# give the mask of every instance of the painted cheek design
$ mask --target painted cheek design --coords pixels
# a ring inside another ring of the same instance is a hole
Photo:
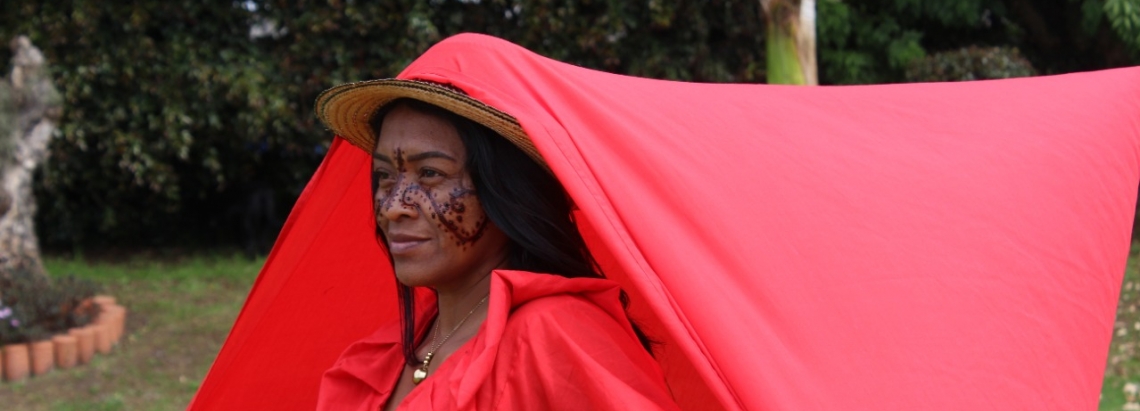
[[[478,204],[478,200],[473,189],[463,188],[454,188],[446,196],[446,201],[439,201],[433,195],[432,200],[433,214],[438,216],[439,225],[452,234],[457,238],[457,245],[463,245],[477,241],[482,235],[486,228],[488,219]],[[476,218],[469,218],[465,221],[465,216],[471,208]]]
[[[456,187],[449,190],[440,187],[429,189],[408,180],[401,151],[396,150],[397,173],[395,183],[385,192],[374,196],[377,224],[385,222],[386,216],[397,206],[413,209],[418,213],[434,221],[441,230],[450,234],[456,240],[456,245],[461,246],[473,243],[481,237],[489,223],[478,202],[475,192],[472,188]]]

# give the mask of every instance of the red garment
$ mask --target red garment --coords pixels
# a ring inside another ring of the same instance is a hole
[[[497,271],[493,273],[487,318],[476,335],[441,364],[434,364],[431,374],[404,399],[401,410],[584,410],[601,409],[676,410],[657,364],[636,338],[618,298],[619,287],[611,281],[596,279],[569,279],[557,276],[516,271]],[[398,322],[386,325],[370,336],[351,345],[323,377],[317,410],[378,410],[386,403],[404,366]],[[421,334],[435,312],[433,301],[427,301],[427,308],[419,310],[417,323]]]
[[[655,356],[681,409],[891,409],[980,410],[1096,408],[1129,244],[1140,174],[1140,68],[1035,78],[961,83],[836,87],[698,84],[641,79],[593,71],[546,59],[507,42],[480,35],[461,35],[439,43],[418,59],[399,77],[447,83],[517,118],[580,210],[578,225],[607,276],[630,294],[634,318],[662,344]],[[191,409],[312,409],[321,375],[350,343],[397,319],[393,277],[382,249],[376,245],[369,204],[369,154],[338,139],[294,210],[229,337],[197,395]]]

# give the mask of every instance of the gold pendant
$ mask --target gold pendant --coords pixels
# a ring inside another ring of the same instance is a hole
[[[426,378],[428,374],[428,368],[434,352],[428,352],[425,356],[424,360],[420,367],[414,370],[413,375],[413,383],[418,384]]]

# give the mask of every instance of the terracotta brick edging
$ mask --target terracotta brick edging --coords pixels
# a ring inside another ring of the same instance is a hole
[[[126,308],[117,304],[113,296],[97,295],[90,300],[100,308],[95,319],[83,327],[77,327],[42,340],[25,343],[9,344],[0,348],[0,369],[4,382],[16,382],[24,380],[30,375],[37,376],[46,373],[55,368],[68,369],[80,364],[86,364],[97,354],[108,354],[120,341],[124,333]]]

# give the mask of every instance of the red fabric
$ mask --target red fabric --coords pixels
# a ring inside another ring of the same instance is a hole
[[[634,317],[664,345],[658,359],[672,391],[683,409],[1094,409],[1097,403],[1129,241],[1140,164],[1140,69],[1126,69],[1039,78],[963,83],[811,88],[758,85],[710,85],[649,80],[595,72],[546,59],[503,41],[479,35],[461,35],[437,44],[400,76],[449,83],[518,118],[580,209],[580,226],[607,275],[630,293]],[[309,409],[314,406],[320,375],[349,343],[396,319],[392,277],[372,236],[366,153],[337,141],[292,215],[213,368],[200,389],[191,409]]]
[[[483,323],[478,334],[434,370],[431,376],[410,393],[401,404],[401,410],[505,410],[676,409],[657,364],[637,341],[618,298],[619,287],[611,281],[594,279],[568,279],[556,276],[513,271],[497,271],[493,273],[487,321]],[[386,403],[404,366],[398,323],[391,323],[367,338],[351,345],[323,378],[317,410],[377,410]],[[419,332],[423,332],[435,310],[433,304],[419,312]],[[544,364],[538,368],[527,364]]]

